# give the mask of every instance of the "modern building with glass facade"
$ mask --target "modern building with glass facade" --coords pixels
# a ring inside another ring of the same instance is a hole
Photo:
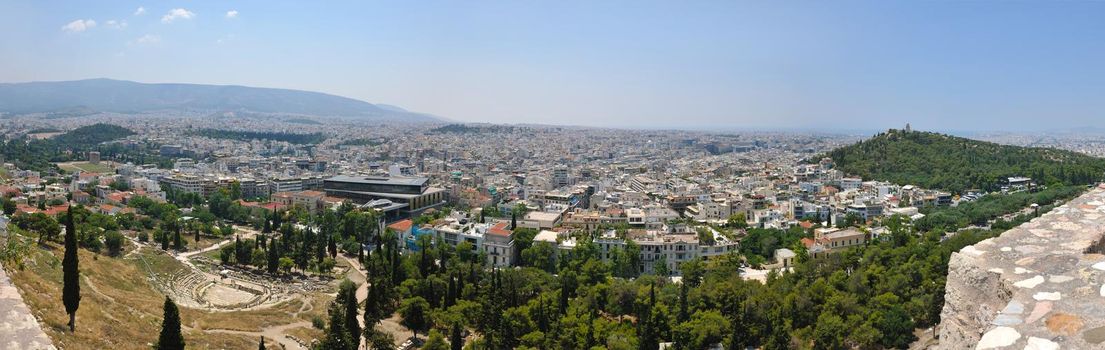
[[[358,204],[364,204],[375,201],[376,205],[382,200],[386,200],[395,204],[390,206],[393,212],[388,219],[394,219],[417,216],[427,209],[443,206],[447,201],[445,189],[429,186],[429,178],[413,177],[348,176],[344,174],[323,180],[323,188],[327,196],[347,199]]]

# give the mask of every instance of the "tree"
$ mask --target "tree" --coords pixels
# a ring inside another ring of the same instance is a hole
[[[75,226],[73,222],[73,211],[71,206],[67,212],[67,230],[65,238],[65,250],[63,260],[63,303],[66,311],[69,316],[69,327],[71,332],[75,331],[75,314],[78,310],[81,298],[80,294],[79,275],[79,263],[77,242]]]
[[[184,249],[184,245],[179,228],[173,233],[173,248],[176,250],[180,251]]]
[[[840,316],[829,312],[822,312],[818,318],[814,332],[814,349],[846,349],[845,340],[848,330]]]
[[[17,204],[9,198],[5,196],[6,197],[0,197],[0,204],[2,204],[3,213],[8,216],[12,216],[15,212],[17,208]]]
[[[352,281],[345,280],[340,284],[338,297],[344,305],[344,330],[348,333],[352,348],[358,347],[360,342],[361,329],[357,319],[358,313],[358,305],[356,295],[356,286]]]
[[[460,350],[463,348],[464,342],[462,335],[461,327],[460,322],[453,322],[452,328],[451,328],[449,341],[451,346],[451,350]]]
[[[427,340],[420,349],[423,350],[449,350],[450,348],[446,342],[444,337],[441,333],[436,330],[430,330]]]
[[[114,256],[118,256],[121,252],[123,244],[125,239],[122,234],[117,231],[108,231],[104,236],[104,241],[109,255]]]
[[[378,350],[391,350],[395,349],[394,340],[393,336],[388,333],[379,331],[374,328],[366,327],[364,334],[365,339],[369,349]]]
[[[653,272],[657,276],[667,277],[670,276],[670,271],[667,264],[665,260],[657,260],[654,264]]]
[[[276,245],[276,241],[276,239],[269,240],[269,245],[267,251],[267,272],[271,274],[276,273],[279,268],[279,262],[280,256]]]
[[[697,257],[680,264],[680,271],[683,276],[683,282],[689,285],[689,287],[697,287],[702,281],[705,275],[705,265],[701,257]]]
[[[728,320],[715,310],[696,312],[691,319],[678,325],[673,332],[677,349],[704,349],[714,344],[720,343],[727,333],[730,325]]]
[[[356,348],[349,334],[345,328],[345,308],[344,297],[340,296],[331,302],[328,309],[329,319],[329,327],[325,337],[316,349],[323,350],[352,350]]]
[[[169,236],[169,232],[164,230],[154,231],[156,232],[154,233],[159,232],[161,233],[160,237],[161,249],[167,251],[169,247],[170,238]],[[155,233],[155,237],[157,236]]]
[[[677,317],[677,321],[681,323],[688,321],[689,317],[689,313],[687,296],[688,292],[688,283],[684,282],[685,283],[680,283],[679,306],[679,312]]]
[[[738,229],[744,229],[748,227],[748,225],[745,213],[741,212],[733,215],[728,218],[727,222],[727,226]]]
[[[285,273],[290,273],[291,269],[295,267],[295,263],[294,262],[291,258],[286,257],[282,257],[280,258],[279,259],[279,268]]]
[[[258,350],[266,350],[264,339],[263,335],[260,339],[260,341],[259,345]]]
[[[423,331],[429,328],[429,324],[428,314],[430,307],[428,302],[424,298],[416,296],[409,298],[403,300],[400,309],[400,314],[402,318],[400,324],[411,330],[415,337],[419,331]]]
[[[181,330],[181,322],[178,308],[171,298],[166,297],[164,305],[164,318],[162,323],[162,327],[156,347],[157,350],[182,350],[186,347]]]

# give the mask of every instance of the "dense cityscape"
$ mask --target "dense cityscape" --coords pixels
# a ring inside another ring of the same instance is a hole
[[[1012,176],[957,192],[857,177],[839,169],[830,156],[863,139],[853,135],[786,132],[715,133],[666,130],[628,130],[530,125],[419,123],[376,124],[343,119],[223,113],[162,115],[97,114],[75,118],[52,118],[37,114],[9,117],[5,123],[4,210],[13,232],[50,245],[76,227],[78,244],[90,252],[142,264],[130,267],[150,281],[146,288],[171,297],[175,306],[233,314],[300,305],[290,318],[304,320],[253,331],[204,326],[199,339],[209,346],[232,346],[226,334],[253,334],[285,348],[430,347],[437,343],[496,348],[582,347],[605,337],[609,348],[647,348],[642,337],[614,340],[627,323],[616,315],[644,317],[634,304],[665,301],[663,321],[652,340],[658,346],[693,348],[757,346],[787,348],[810,339],[818,349],[826,342],[815,333],[807,340],[795,322],[786,327],[800,335],[774,336],[769,308],[738,317],[714,311],[708,284],[729,286],[728,277],[739,277],[739,286],[781,286],[800,269],[846,264],[858,252],[883,244],[897,247],[929,236],[901,237],[908,232],[933,233],[942,245],[962,246],[1025,221],[1038,211],[1080,192],[1059,182],[1044,185],[1027,176]],[[917,295],[903,305],[896,294],[872,294],[894,305],[899,323],[873,324],[870,318],[836,319],[871,329],[873,338],[842,336],[833,342],[883,347],[925,346],[936,340],[921,328],[934,326],[941,290],[918,285]],[[589,307],[614,318],[591,319],[584,340],[572,335],[579,320],[562,318],[555,325],[541,315],[556,312],[555,298],[561,298],[558,317],[568,317]],[[483,318],[479,310],[522,314],[514,327]],[[606,298],[619,298],[604,288],[638,288],[625,306]],[[23,265],[35,254],[13,244],[5,256]],[[928,135],[905,126],[886,135]],[[741,324],[746,328],[705,328],[700,323]],[[329,308],[322,301],[333,287],[340,291]],[[100,339],[71,339],[77,347],[99,343]],[[818,332],[826,310],[807,328]],[[15,273],[17,285],[31,282],[20,278],[35,268]],[[504,297],[503,279],[516,283]]]
[[[128,2],[115,0],[87,3],[0,1],[0,157],[0,350],[156,349],[407,350],[661,350],[1096,349],[1105,347],[1105,139],[1101,71],[1104,2],[527,1]]]

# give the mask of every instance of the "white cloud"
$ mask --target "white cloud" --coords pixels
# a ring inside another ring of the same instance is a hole
[[[61,27],[62,30],[68,32],[73,33],[82,32],[89,29],[96,27],[96,22],[91,19],[79,19],[71,22]]]
[[[161,43],[161,39],[158,35],[147,34],[127,43],[133,45],[149,45]]]
[[[145,8],[140,6],[140,7],[137,8],[133,14],[135,16],[140,16],[145,14],[146,13],[146,9]]]
[[[107,20],[109,21],[104,22],[104,25],[109,28],[116,29],[125,29],[128,25],[129,24],[125,21]]]
[[[170,23],[178,19],[182,19],[187,20],[191,19],[195,17],[195,13],[183,8],[176,8],[171,10],[165,15],[160,20],[164,23]]]
[[[231,10],[226,12],[226,18],[231,19],[237,18],[239,13],[237,10]]]

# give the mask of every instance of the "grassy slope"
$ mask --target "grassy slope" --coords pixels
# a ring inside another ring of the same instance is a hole
[[[69,333],[66,326],[67,318],[61,300],[61,273],[60,260],[63,248],[56,244],[50,244],[51,248],[38,251],[24,271],[11,271],[12,279],[22,292],[27,303],[44,324],[44,330],[59,346],[69,349],[149,349],[147,343],[155,343],[160,327],[164,296],[150,284],[145,269],[137,258],[113,258],[97,255],[82,249],[80,253],[82,280],[82,301],[77,316],[77,333]],[[290,314],[300,309],[303,301],[292,301],[270,309],[244,312],[222,312],[212,313],[186,308],[180,309],[189,348],[218,348],[235,349],[256,347],[257,339],[240,335],[203,333],[202,329],[230,329],[248,331],[258,331],[263,327],[311,320],[312,315],[324,315],[327,297],[317,296],[311,299],[314,309],[294,317]],[[143,250],[143,255],[155,271],[166,272],[181,268],[179,262],[165,255]]]

